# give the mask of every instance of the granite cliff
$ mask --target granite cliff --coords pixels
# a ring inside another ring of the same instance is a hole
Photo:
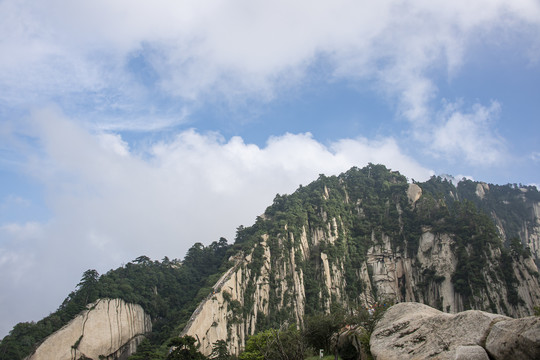
[[[123,360],[136,351],[137,345],[141,342],[145,335],[151,332],[152,328],[150,318],[139,305],[129,304],[119,299],[101,299],[91,304],[82,312],[65,326],[44,340],[26,360],[74,360],[82,358],[94,359]]]

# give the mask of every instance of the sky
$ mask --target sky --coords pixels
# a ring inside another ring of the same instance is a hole
[[[540,2],[536,0],[370,1],[153,0],[147,1],[0,0],[0,339],[18,322],[36,321],[56,310],[88,268],[104,273],[144,254],[157,261],[165,257],[181,259],[196,241],[207,245],[223,236],[233,243],[237,226],[250,226],[278,194],[287,194],[317,178],[319,174],[336,175],[352,167],[378,162],[405,175],[409,180],[424,181],[433,175],[446,174],[499,184],[540,184]]]

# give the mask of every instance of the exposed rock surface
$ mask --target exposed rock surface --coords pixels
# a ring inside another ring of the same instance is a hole
[[[150,317],[145,313],[140,305],[129,304],[119,299],[100,299],[91,305],[65,326],[47,338],[43,342],[27,360],[70,360],[85,357],[91,359],[105,359],[110,360],[125,359],[135,351],[137,346],[142,340],[145,334],[151,331],[151,324]]]
[[[468,345],[464,346],[459,346],[457,347],[455,360],[489,360],[489,357],[485,349],[478,345]]]
[[[236,304],[243,300],[243,281],[246,269],[242,267],[243,259],[237,258],[237,263],[223,275],[213,288],[213,292],[204,300],[200,304],[193,314],[190,320],[180,336],[190,335],[196,338],[200,345],[200,350],[203,354],[208,355],[212,352],[213,343],[219,340],[226,340],[231,353],[239,353],[239,346],[245,344],[246,334],[242,323],[238,324],[236,310],[232,304]],[[263,286],[259,288],[259,296],[263,298],[268,298],[268,290]],[[261,303],[253,305],[264,312],[265,310],[265,305]],[[269,268],[265,268],[266,273]]]
[[[524,221],[522,226],[521,233],[521,238],[525,239],[524,243],[531,251],[536,260],[537,264],[540,264],[540,202],[524,201],[527,205],[529,210],[529,220]]]
[[[496,323],[491,329],[486,341],[486,349],[491,356],[496,359],[540,359],[540,317],[528,317],[520,319],[513,319]]]
[[[540,358],[540,319],[536,317],[530,317],[518,319],[512,319],[508,317],[477,310],[471,310],[455,314],[447,314],[420,303],[399,303],[390,308],[377,325],[371,337],[370,345],[372,354],[376,360],[407,359],[423,359],[427,358],[446,359],[536,359]]]
[[[480,205],[490,201],[499,205],[504,204],[506,207],[494,207],[489,210],[490,215],[496,224],[500,235],[505,241],[515,236],[520,238],[524,246],[529,249],[537,265],[540,266],[540,201],[533,196],[527,196],[531,190],[525,188],[519,188],[519,195],[515,196],[509,195],[503,200],[498,199],[494,201],[494,197],[489,201],[490,194],[493,190],[488,184],[482,183],[477,183],[475,194],[481,200]],[[512,226],[518,226],[518,229],[509,226],[508,218],[510,214],[514,219],[519,219],[519,223]],[[501,186],[493,186],[494,189]],[[512,191],[506,189],[507,193]]]
[[[484,199],[484,198],[486,194],[489,190],[489,185],[481,182],[477,184],[476,189],[476,194],[480,199]]]
[[[422,189],[416,184],[412,183],[408,185],[407,195],[410,203],[413,204],[417,202],[420,198],[422,194]]]

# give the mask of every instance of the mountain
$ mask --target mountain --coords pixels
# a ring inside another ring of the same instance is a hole
[[[533,306],[540,302],[540,291],[537,266],[539,223],[538,219],[539,193],[534,187],[496,186],[464,180],[455,187],[450,181],[435,177],[424,183],[408,183],[405,177],[382,166],[370,165],[362,169],[354,168],[338,176],[328,177],[321,175],[318,180],[290,195],[277,195],[272,204],[252,227],[239,229],[235,245],[242,248],[236,263],[215,286],[213,292],[200,305],[183,332],[199,339],[204,353],[208,354],[214,342],[220,339],[227,339],[231,352],[236,353],[243,347],[248,336],[261,329],[279,326],[287,321],[302,324],[305,315],[328,311],[337,304],[348,310],[368,306],[381,299],[421,302],[448,312],[477,309],[514,316],[531,315]]]
[[[73,318],[81,308],[101,298],[121,298],[128,302],[140,304],[153,321],[153,331],[138,349],[166,353],[168,337],[190,334],[200,341],[202,353],[209,354],[217,340],[226,340],[230,353],[237,353],[244,347],[247,337],[261,330],[279,327],[287,322],[303,325],[305,316],[326,313],[337,307],[348,311],[386,301],[398,302],[417,301],[451,313],[471,309],[485,310],[515,317],[531,315],[534,306],[540,304],[540,290],[538,268],[540,256],[540,194],[536,188],[513,185],[492,185],[463,179],[456,186],[446,177],[433,177],[425,182],[408,182],[405,177],[380,165],[370,164],[362,169],[354,168],[338,176],[324,176],[288,195],[277,195],[273,202],[251,227],[238,227],[234,246],[229,246],[224,238],[207,247],[198,243],[191,248],[183,261],[153,261],[143,256],[125,266],[100,276],[89,274],[59,309],[64,319]],[[28,340],[29,324],[18,325],[0,344],[0,359],[17,359],[27,355],[46,336],[67,322],[63,320],[51,326],[51,320],[39,326],[49,329]],[[26,339],[26,348],[22,350],[21,339]],[[16,357],[2,354],[15,354],[15,348],[20,351]]]

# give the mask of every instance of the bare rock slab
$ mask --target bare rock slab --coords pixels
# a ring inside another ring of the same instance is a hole
[[[461,347],[475,345],[482,347],[485,343],[491,327],[498,321],[512,320],[508,317],[476,310],[467,311],[456,314],[447,314],[423,304],[411,302],[412,303],[400,303],[392,306],[378,323],[371,337],[370,345],[372,354],[376,360],[383,360],[424,359],[429,358],[454,360],[462,352],[468,350]]]
[[[150,316],[144,312],[141,306],[127,303],[120,299],[100,299],[89,306],[66,325],[45,339],[33,353],[25,360],[70,360],[83,358],[88,359],[125,359],[136,351],[137,346],[147,333],[151,332],[152,326]]]

